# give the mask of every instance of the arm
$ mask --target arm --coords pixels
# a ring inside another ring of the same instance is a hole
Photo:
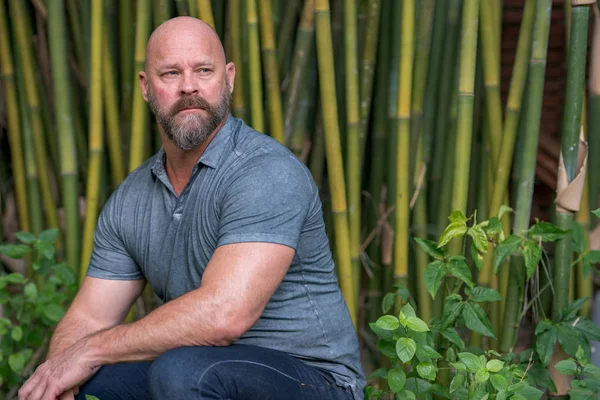
[[[125,318],[129,309],[135,300],[141,293],[145,284],[144,280],[125,281],[100,279],[87,276],[84,280],[78,293],[68,310],[57,326],[50,343],[47,360],[64,351],[85,337],[100,330],[112,327],[122,322]]]
[[[88,355],[96,365],[111,363],[152,359],[168,350],[183,346],[212,346],[227,345],[238,338],[258,320],[269,300],[285,276],[294,255],[294,249],[283,245],[267,243],[238,243],[218,247],[204,273],[201,287],[178,298],[160,307],[144,318],[133,323],[114,327],[90,336],[86,347]]]

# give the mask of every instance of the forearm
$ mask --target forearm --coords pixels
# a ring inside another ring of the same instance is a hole
[[[57,326],[50,341],[47,359],[64,351],[79,341],[86,337],[107,327],[97,323],[83,315],[81,315],[76,312],[68,312],[61,320]]]
[[[174,348],[186,346],[221,346],[228,345],[242,334],[238,326],[228,325],[225,321],[232,321],[226,310],[208,293],[200,293],[193,291],[165,304],[140,320],[129,324],[115,326],[92,335],[88,339],[88,345],[98,365],[127,362],[150,360],[154,359],[163,353]]]

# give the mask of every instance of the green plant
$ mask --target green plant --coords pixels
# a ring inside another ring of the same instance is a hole
[[[2,311],[0,319],[0,397],[15,390],[22,382],[23,377],[29,374],[43,358],[52,329],[64,314],[66,305],[71,300],[76,289],[76,279],[72,270],[64,263],[57,263],[55,259],[55,250],[53,245],[58,235],[58,229],[51,229],[40,233],[37,237],[30,233],[20,232],[16,235],[22,244],[0,244],[0,253],[14,259],[21,259],[26,257],[30,260],[34,260],[32,266],[36,278],[26,277],[19,273],[0,275],[0,306]]]
[[[571,358],[558,362],[554,367],[563,374],[576,377],[572,383],[572,387],[569,393],[571,400],[576,400],[597,399],[600,393],[600,368],[595,365],[590,363],[583,348],[579,346],[575,355],[575,359]]]

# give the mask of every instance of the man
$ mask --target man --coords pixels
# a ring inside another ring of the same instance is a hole
[[[217,34],[204,22],[187,16],[165,21],[148,39],[145,71],[138,74],[141,90],[158,121],[163,144],[161,151],[128,176],[103,208],[98,222],[93,253],[86,277],[75,300],[53,334],[48,357],[19,391],[19,400],[84,399],[87,393],[102,399],[361,399],[364,382],[355,332],[337,283],[316,187],[307,168],[286,149],[267,136],[253,130],[228,114],[236,67],[227,62]],[[137,322],[122,324],[130,307],[148,282],[164,304]]]

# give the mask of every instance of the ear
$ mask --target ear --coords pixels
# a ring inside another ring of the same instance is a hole
[[[233,62],[229,62],[226,66],[226,79],[228,80],[230,87],[231,93],[233,93],[236,70],[235,66]]]
[[[138,74],[138,80],[144,100],[147,102],[148,100],[147,94],[148,92],[148,83],[146,75],[144,71],[140,71]]]

